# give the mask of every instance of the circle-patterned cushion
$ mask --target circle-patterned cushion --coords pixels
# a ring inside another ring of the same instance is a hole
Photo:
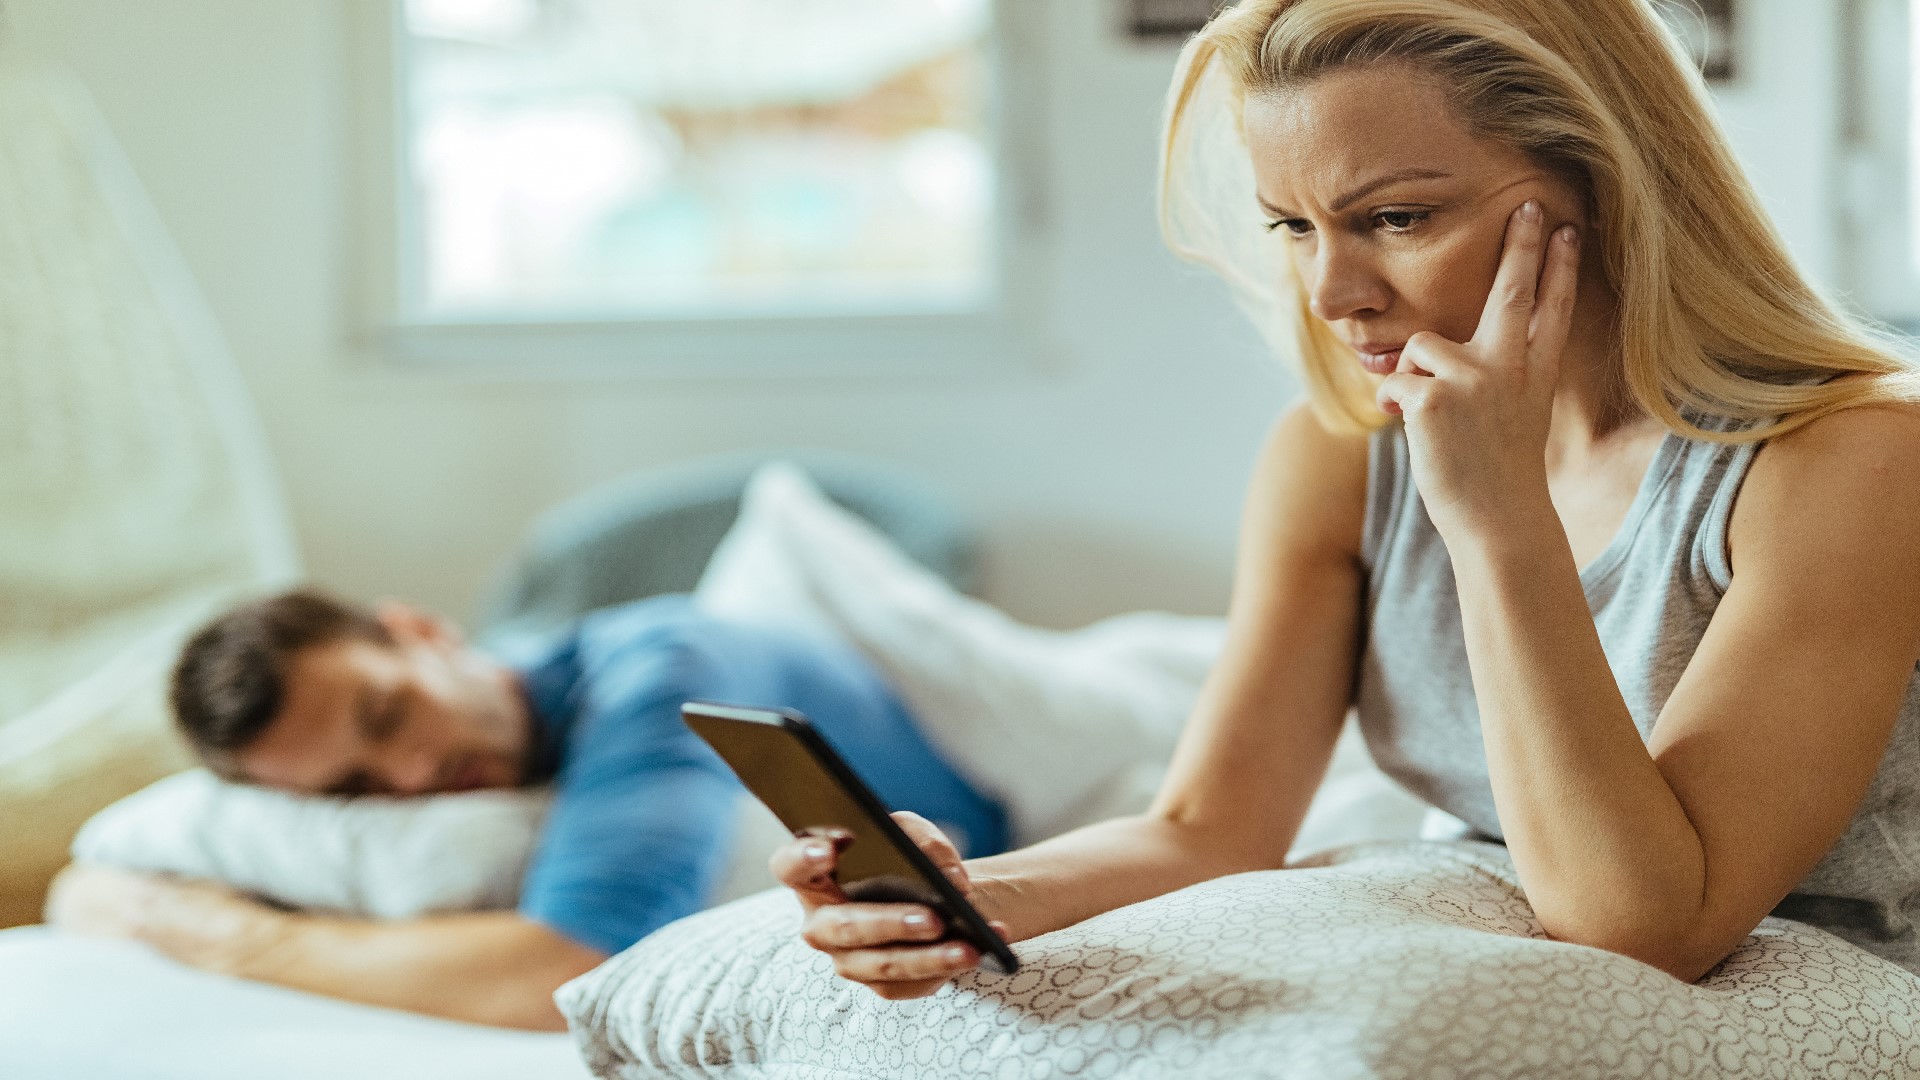
[[[1614,953],[1548,940],[1527,903],[1503,848],[1485,843],[1384,843],[1336,850],[1295,868],[1222,877],[1017,944],[1024,967],[1011,977],[972,973],[927,999],[893,1003],[835,976],[827,959],[798,940],[799,907],[785,891],[762,893],[672,924],[559,992],[589,1066],[601,1077],[740,1077],[798,1080],[953,1078],[1410,1078],[1920,1078],[1920,978],[1822,931],[1771,917],[1728,959],[1695,985]]]

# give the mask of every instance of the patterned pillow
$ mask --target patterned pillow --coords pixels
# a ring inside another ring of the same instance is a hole
[[[788,893],[766,892],[673,924],[562,989],[557,997],[595,1074],[625,1078],[745,1076],[776,1080],[926,1077],[1041,1078],[1439,1077],[1920,1077],[1920,978],[1821,931],[1770,917],[1736,953],[1696,985],[1621,956],[1544,938],[1503,849],[1483,843],[1370,844],[1331,852],[1298,868],[1223,877],[1016,945],[1025,966],[1013,977],[971,974],[926,1000],[893,1003],[834,976],[827,960],[797,939],[798,908]]]

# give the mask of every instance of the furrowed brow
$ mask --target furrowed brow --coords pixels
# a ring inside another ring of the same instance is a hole
[[[1343,195],[1331,204],[1330,208],[1333,213],[1342,212],[1355,202],[1386,187],[1415,180],[1447,179],[1453,175],[1442,171],[1424,168],[1408,168],[1380,176]],[[1291,217],[1295,215],[1268,202],[1264,196],[1256,193],[1256,197],[1262,209],[1278,217]]]
[[[1451,174],[1436,170],[1423,168],[1410,168],[1387,174],[1359,187],[1334,202],[1331,208],[1334,212],[1341,212],[1353,203],[1384,188],[1403,182],[1449,178]]]

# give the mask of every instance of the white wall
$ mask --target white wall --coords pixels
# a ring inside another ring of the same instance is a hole
[[[415,372],[358,369],[343,359],[351,98],[340,0],[11,0],[10,32],[21,51],[66,62],[87,80],[223,322],[264,415],[314,578],[352,593],[405,595],[463,615],[531,515],[557,499],[638,468],[729,449],[801,445],[881,456],[926,475],[987,527],[990,595],[1020,616],[1062,626],[1136,606],[1219,612],[1227,594],[1235,518],[1251,456],[1270,416],[1292,394],[1213,282],[1162,254],[1151,218],[1153,135],[1173,49],[1129,43],[1119,34],[1117,1],[1046,0],[1048,156],[1053,337],[1065,348],[1053,369],[908,380],[481,382]],[[1747,79],[1726,94],[1730,123],[1793,247],[1822,273],[1838,262],[1829,242],[1825,148],[1831,144],[1828,2],[1749,1]]]
[[[1791,250],[1816,279],[1837,287],[1846,252],[1840,247],[1836,195],[1839,165],[1842,44],[1838,18],[1843,0],[1734,0],[1740,49],[1736,79],[1717,90],[1723,124]]]

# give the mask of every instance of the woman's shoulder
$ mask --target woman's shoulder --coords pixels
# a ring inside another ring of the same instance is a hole
[[[1274,423],[1258,460],[1247,501],[1250,526],[1281,531],[1290,548],[1359,559],[1366,508],[1370,442],[1377,434],[1341,432],[1327,425],[1304,399],[1287,407]]]
[[[1822,533],[1852,517],[1920,519],[1920,484],[1915,484],[1914,469],[1920,461],[1920,403],[1894,401],[1865,403],[1831,412],[1767,440],[1745,476],[1729,527],[1729,547],[1735,549],[1771,539],[1788,539],[1801,534]]]
[[[1894,467],[1903,472],[1911,468],[1914,452],[1920,448],[1920,401],[1868,401],[1819,416],[1791,430],[1767,439],[1765,452],[1756,456],[1751,475],[1782,472],[1807,480],[1820,473],[1849,471],[1865,467]],[[1861,381],[1872,377],[1870,373],[1855,373],[1832,379],[1833,385]]]

